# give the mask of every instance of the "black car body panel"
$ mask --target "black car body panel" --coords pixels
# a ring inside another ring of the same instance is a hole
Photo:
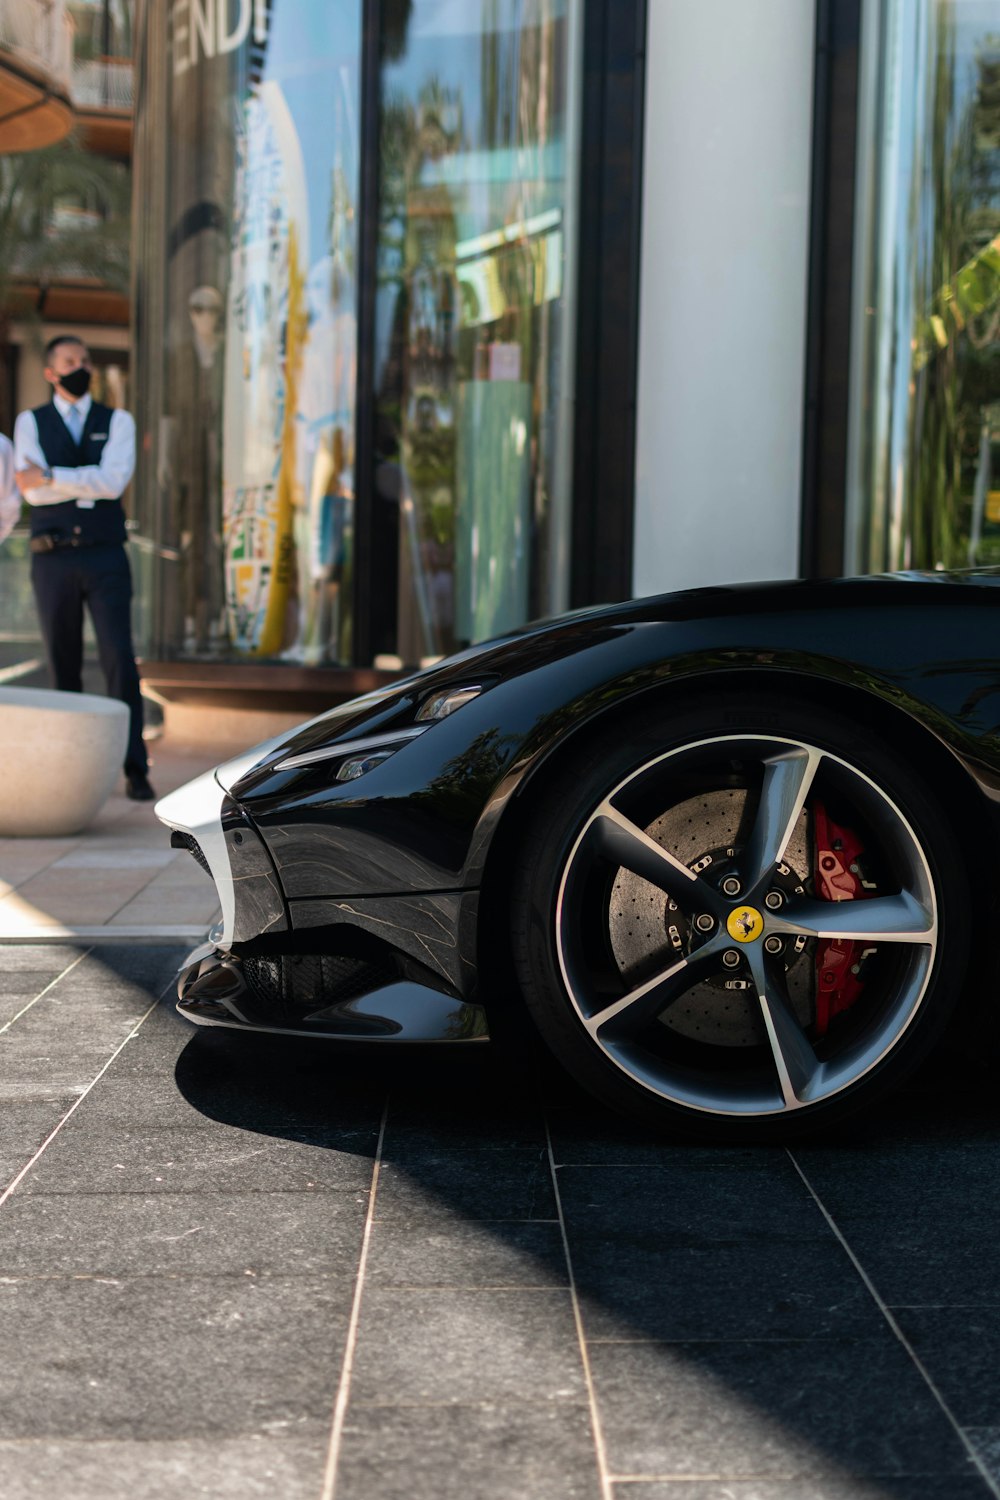
[[[649,694],[660,694],[669,713],[669,691],[752,681],[794,694],[803,684],[854,696],[861,714],[867,697],[920,724],[965,765],[991,804],[1000,792],[1000,574],[922,575],[704,590],[587,612],[466,652],[384,696],[372,711],[337,720],[332,735],[322,719],[295,733],[232,788],[232,795],[262,835],[285,895],[292,927],[320,925],[318,903],[403,896],[468,890],[480,884],[492,837],[505,809],[546,761],[607,716],[618,715]],[[479,697],[405,746],[358,782],[333,781],[330,760],[291,770],[274,769],[284,760],[318,748],[372,738],[411,723],[418,704],[445,687],[487,683]]]
[[[653,705],[665,722],[699,694],[718,704],[743,687],[757,688],[763,732],[770,730],[767,701],[809,701],[856,725],[872,721],[903,755],[921,756],[925,774],[960,800],[982,847],[993,849],[1000,815],[1000,570],[709,588],[579,612],[464,651],[431,669],[329,712],[164,799],[157,812],[217,880],[225,918],[213,948],[200,949],[181,973],[181,1010],[200,1024],[314,1035],[343,1040],[483,1040],[490,1006],[504,1003],[504,990],[483,967],[484,933],[503,924],[505,865],[552,787],[573,775],[578,751],[611,725],[627,741],[634,714]],[[419,717],[439,695],[473,687],[481,691],[447,717],[427,721]],[[338,780],[338,771],[361,750],[377,752],[370,768],[352,780]]]

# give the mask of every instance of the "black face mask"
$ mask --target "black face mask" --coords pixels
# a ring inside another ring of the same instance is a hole
[[[75,398],[79,398],[86,394],[91,382],[91,371],[84,367],[80,367],[67,374],[59,377],[59,383],[65,391]]]

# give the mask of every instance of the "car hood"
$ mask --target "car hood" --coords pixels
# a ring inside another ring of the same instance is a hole
[[[717,622],[724,632],[726,619],[836,611],[857,606],[876,607],[918,602],[920,591],[928,592],[928,604],[936,601],[945,587],[996,607],[991,593],[1000,585],[1000,569],[972,569],[946,572],[913,572],[817,581],[799,580],[711,586],[575,611],[528,625],[465,649],[427,669],[335,707],[253,747],[220,765],[213,774],[220,787],[229,794],[255,769],[277,760],[281,754],[308,752],[312,747],[335,742],[347,746],[356,738],[394,732],[412,723],[421,700],[442,688],[475,682],[494,682],[523,670],[526,660],[556,655],[581,643],[643,626],[663,626]]]

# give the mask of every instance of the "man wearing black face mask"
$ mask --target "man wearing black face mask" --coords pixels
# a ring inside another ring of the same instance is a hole
[[[82,691],[83,607],[90,609],[108,694],[123,701],[130,710],[130,732],[124,767],[129,797],[150,801],[155,795],[147,777],[148,763],[142,735],[142,705],[131,635],[131,574],[124,546],[127,536],[121,498],[135,467],[135,427],[131,414],[94,402],[89,394],[92,365],[85,343],[72,335],[60,335],[46,345],[45,378],[53,388],[53,401],[17,416],[14,433],[16,483],[30,508],[33,587],[54,687],[66,691]]]

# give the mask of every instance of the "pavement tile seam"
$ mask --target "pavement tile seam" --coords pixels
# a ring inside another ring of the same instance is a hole
[[[0,1438],[0,1453],[15,1452],[19,1449],[27,1451],[37,1451],[54,1443],[62,1447],[84,1451],[119,1450],[124,1446],[120,1440],[106,1437],[60,1436],[13,1436]],[[141,1438],[134,1441],[145,1447],[154,1448],[164,1447],[171,1448],[189,1447],[195,1449],[214,1446],[214,1440],[197,1438],[164,1439],[160,1438]],[[249,1435],[254,1447],[263,1449],[274,1444],[286,1445],[301,1442],[301,1438],[293,1431],[254,1432]]]
[[[134,1022],[128,1034],[114,1049],[97,1073],[76,1097],[73,1103],[27,1162],[0,1194],[0,1210],[15,1192],[19,1184],[29,1173],[96,1085],[108,1070],[120,1053],[149,1017],[154,1013],[170,987],[169,983],[147,1009],[146,1013]],[[88,949],[74,962],[79,962],[87,956]],[[76,965],[70,965],[65,974]]]
[[[603,1496],[611,1494],[610,1469],[604,1419],[596,1387],[589,1349],[580,1288],[577,1283],[570,1244],[570,1237],[560,1185],[560,1173],[556,1166],[552,1122],[546,1112],[544,1119],[546,1146],[552,1190],[559,1224],[578,1355],[584,1383],[584,1389],[593,1445],[593,1458],[598,1485]]]
[[[477,1219],[471,1222],[484,1226],[491,1224],[520,1224],[529,1225],[558,1224],[559,1220],[555,1218],[544,1219],[540,1218],[526,1218],[522,1216],[511,1218]],[[373,1225],[397,1228],[408,1222],[395,1216],[387,1217],[380,1217],[377,1213],[373,1215]],[[411,1226],[415,1229],[424,1225],[425,1221],[421,1219],[414,1219]],[[470,1222],[463,1219],[462,1222]]]
[[[285,1188],[266,1186],[232,1189],[198,1186],[153,1192],[146,1188],[124,1188],[120,1191],[104,1190],[94,1191],[72,1186],[62,1190],[49,1188],[31,1193],[31,1200],[38,1203],[85,1197],[88,1201],[105,1199],[117,1202],[127,1199],[155,1200],[160,1203],[175,1199],[203,1197],[210,1191],[213,1200],[244,1200],[248,1198],[293,1199],[302,1195],[312,1199],[326,1197],[338,1202],[346,1194],[356,1194],[355,1201],[360,1202],[370,1191],[351,1183],[340,1186]]]
[[[323,1487],[323,1498],[333,1495],[342,1458],[346,1426],[352,1403],[351,1387],[358,1344],[364,1294],[374,1227],[374,1211],[378,1193],[390,1111],[390,1095],[385,1096],[372,1166],[368,1199],[356,1268],[350,1312],[328,1434]]]
[[[957,1437],[972,1469],[987,1483],[994,1494],[999,1493],[989,1472],[987,1465],[968,1433],[959,1422],[955,1412],[890,1309],[832,1213],[827,1207],[793,1152],[789,1149],[787,1156],[872,1297],[888,1328],[922,1380],[941,1413]]]
[[[472,1294],[514,1292],[534,1293],[558,1291],[565,1294],[566,1287],[556,1287],[543,1283],[516,1283],[487,1281],[474,1283],[434,1282],[415,1282],[392,1282],[391,1287],[394,1293],[413,1293],[442,1292],[451,1294],[468,1293]]]
[[[36,1004],[41,1000],[74,968],[88,956],[89,949],[81,953],[70,963],[53,979],[41,989],[37,995],[14,1016],[0,1027],[0,1035],[5,1034]]]
[[[678,1486],[678,1498],[684,1495],[684,1487],[708,1482],[726,1484],[756,1482],[765,1482],[769,1487],[774,1484],[801,1481],[803,1477],[801,1470],[793,1468],[782,1470],[778,1468],[762,1470],[749,1467],[694,1473],[672,1471],[632,1473],[612,1473],[608,1476],[611,1483],[618,1485],[631,1485],[671,1483]],[[905,1474],[876,1467],[865,1471],[858,1479],[866,1484],[897,1483],[901,1480],[942,1480],[941,1472],[920,1467],[906,1470]],[[810,1481],[809,1496],[816,1492],[819,1481]],[[802,1500],[808,1500],[806,1493],[802,1492]],[[728,1500],[728,1494],[724,1490],[723,1495]]]
[[[204,1284],[214,1286],[228,1282],[241,1285],[251,1282],[271,1285],[288,1283],[317,1282],[334,1285],[353,1285],[355,1273],[305,1269],[299,1272],[284,1268],[280,1270],[248,1269],[240,1271],[223,1269],[208,1271],[176,1271],[164,1270],[156,1272],[69,1272],[0,1274],[0,1286],[8,1287],[44,1283],[59,1284],[75,1282],[120,1287],[175,1281],[186,1285]]]
[[[477,1400],[450,1399],[436,1400],[403,1399],[393,1400],[351,1399],[351,1410],[463,1410],[491,1410],[500,1405],[506,1408],[535,1410],[540,1403],[552,1407],[589,1409],[589,1403],[585,1394],[578,1396],[558,1395],[542,1396],[534,1395],[523,1400],[505,1394],[502,1401],[496,1398]]]
[[[640,1346],[651,1349],[706,1347],[738,1348],[764,1346],[791,1347],[842,1346],[845,1342],[857,1345],[880,1342],[883,1336],[879,1334],[868,1336],[846,1335],[832,1333],[806,1336],[744,1337],[733,1338],[720,1336],[712,1338],[686,1336],[675,1338],[652,1337],[590,1336],[587,1341],[589,1346]]]
[[[83,924],[67,926],[54,922],[43,927],[22,927],[4,930],[2,926],[3,910],[0,904],[0,944],[20,947],[61,946],[78,941],[85,941],[90,944],[119,946],[126,942],[131,946],[161,946],[167,943],[183,942],[188,943],[204,939],[211,922],[164,925],[116,926]]]
[[[435,1283],[429,1286],[421,1283],[393,1283],[392,1287],[383,1289],[392,1293],[423,1295],[428,1292],[439,1293],[453,1293],[471,1297],[475,1297],[486,1291],[509,1295],[516,1297],[523,1293],[545,1294],[550,1296],[564,1298],[568,1290],[567,1286],[553,1286],[549,1284],[522,1284],[512,1285],[508,1283],[476,1284]]]

